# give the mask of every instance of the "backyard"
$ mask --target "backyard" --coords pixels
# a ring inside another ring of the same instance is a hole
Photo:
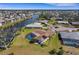
[[[46,46],[42,47],[40,45],[36,44],[30,44],[28,40],[26,39],[28,38],[25,38],[26,35],[34,31],[36,29],[31,29],[23,28],[18,32],[16,32],[20,34],[16,36],[12,42],[12,43],[11,47],[7,49],[0,52],[0,54],[8,54],[12,53],[16,55],[18,54],[22,55],[26,54],[27,55],[45,55],[50,54],[48,52],[53,49],[59,49],[61,46],[59,39],[58,41],[58,36],[55,32],[54,36],[53,34],[52,37],[51,36],[49,40],[45,42]]]

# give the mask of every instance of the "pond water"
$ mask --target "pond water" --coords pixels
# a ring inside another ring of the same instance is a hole
[[[13,37],[15,36],[15,32],[26,25],[31,23],[39,21],[37,20],[39,17],[39,15],[33,15],[32,18],[24,21],[15,25],[14,26],[2,31],[0,31],[0,40],[2,40],[2,42],[0,42],[0,46],[1,48],[3,44],[4,46],[4,43],[8,44],[11,40],[12,42]],[[3,33],[5,34],[2,34]]]

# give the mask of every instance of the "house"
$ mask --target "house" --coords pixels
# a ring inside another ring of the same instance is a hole
[[[49,36],[49,32],[48,34],[47,31],[43,30],[38,29],[40,30],[34,30],[36,31],[32,32],[38,36]]]
[[[50,38],[46,36],[41,36],[43,37],[39,37],[36,41],[35,43],[38,44],[42,44],[48,40]]]
[[[57,22],[58,21],[62,21],[64,19],[60,17],[56,17]]]
[[[40,44],[42,44],[49,39],[49,33],[48,33],[44,30],[35,30],[35,31],[31,33],[26,37],[31,41],[34,39],[32,38],[36,38],[35,43]]]
[[[59,35],[61,40],[63,44],[72,46],[79,47],[79,32],[60,32]]]
[[[57,23],[62,24],[69,24],[69,22],[67,21],[57,21]]]
[[[40,23],[43,23],[48,24],[48,20],[39,20]]]
[[[63,27],[61,28],[57,28],[56,31],[66,31],[70,32],[79,30],[79,28],[69,28]]]
[[[26,28],[42,28],[42,27],[41,23],[40,23],[34,22],[36,23],[33,23],[26,25]]]
[[[4,25],[5,23],[5,21],[4,20],[0,20],[0,26]]]
[[[72,25],[79,25],[79,22],[71,22]]]

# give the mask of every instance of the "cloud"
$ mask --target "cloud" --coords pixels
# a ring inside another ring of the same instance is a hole
[[[76,4],[74,3],[58,3],[54,5],[58,6],[76,6]]]

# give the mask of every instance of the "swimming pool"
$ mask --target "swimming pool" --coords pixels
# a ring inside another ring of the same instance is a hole
[[[26,36],[27,38],[27,39],[31,41],[35,36],[36,38],[36,35],[32,33],[31,33]]]

